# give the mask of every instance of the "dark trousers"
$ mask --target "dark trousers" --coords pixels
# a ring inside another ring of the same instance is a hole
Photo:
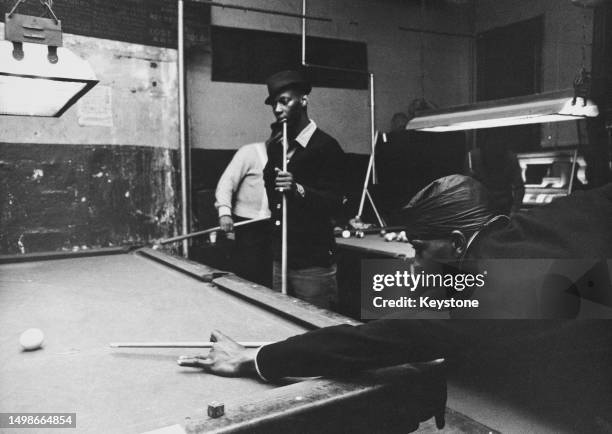
[[[338,290],[336,278],[337,270],[336,263],[328,267],[316,266],[300,269],[287,269],[287,294],[299,298],[321,308],[330,309],[337,304],[338,298]],[[273,289],[280,292],[282,289],[282,264],[278,261],[273,261]]]
[[[271,236],[270,223],[267,221],[260,222],[249,224],[235,228],[235,242],[231,252],[230,260],[232,271],[239,276],[253,282],[267,287],[271,287],[272,281],[272,267]],[[235,223],[249,219],[233,216]]]

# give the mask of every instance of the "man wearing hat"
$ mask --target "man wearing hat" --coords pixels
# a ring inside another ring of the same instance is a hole
[[[271,107],[277,122],[272,125],[274,139],[268,147],[268,162],[264,169],[264,179],[274,225],[273,248],[274,254],[273,289],[281,290],[281,236],[282,194],[287,197],[287,287],[288,293],[320,307],[329,308],[337,296],[335,253],[336,248],[333,230],[332,217],[339,208],[342,200],[342,176],[344,165],[344,153],[335,139],[317,127],[316,123],[308,117],[308,95],[313,87],[300,71],[282,71],[267,78],[268,96],[264,102]],[[287,125],[288,157],[287,172],[283,171],[281,126],[285,121]]]

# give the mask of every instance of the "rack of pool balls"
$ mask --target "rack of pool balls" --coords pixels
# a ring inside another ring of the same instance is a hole
[[[406,232],[402,230],[398,232],[394,231],[389,231],[382,229],[377,233],[382,237],[388,242],[396,241],[399,242],[408,242],[408,238]],[[349,238],[354,235],[357,238],[364,238],[366,232],[372,233],[372,230],[365,231],[361,230],[356,230],[352,231],[348,229],[344,229],[341,233],[342,238]]]

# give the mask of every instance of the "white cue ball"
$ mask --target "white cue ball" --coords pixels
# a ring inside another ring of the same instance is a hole
[[[43,342],[44,338],[44,334],[40,329],[34,328],[30,328],[23,332],[20,337],[19,341],[24,350],[34,350],[40,348]]]
[[[345,238],[350,238],[351,234],[349,230],[344,230],[342,233],[342,237]]]

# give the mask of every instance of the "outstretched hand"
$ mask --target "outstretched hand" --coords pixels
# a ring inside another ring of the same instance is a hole
[[[250,376],[256,375],[255,362],[255,357],[257,349],[244,347],[219,331],[216,330],[211,333],[210,341],[215,342],[207,355],[194,355],[180,356],[177,362],[180,366],[200,368],[212,374],[229,377]]]

